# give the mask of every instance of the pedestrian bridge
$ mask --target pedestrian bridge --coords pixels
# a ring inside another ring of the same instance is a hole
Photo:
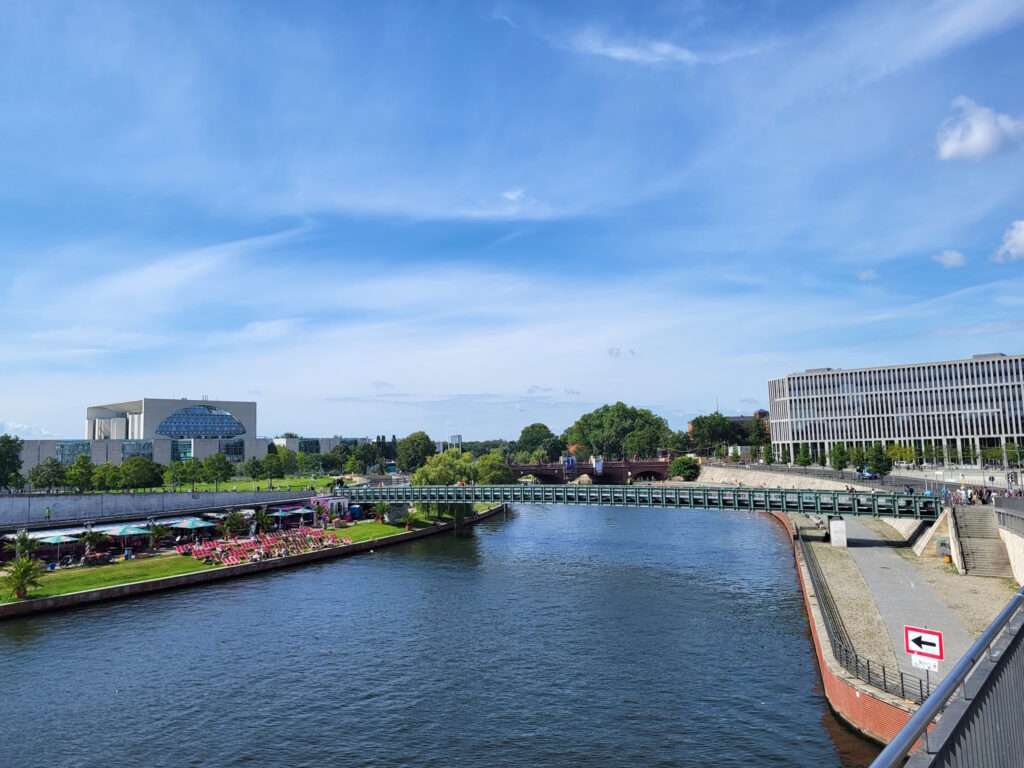
[[[605,506],[682,508],[706,508],[903,518],[934,521],[941,511],[938,498],[932,496],[862,492],[693,486],[681,487],[631,485],[517,485],[421,486],[347,487],[339,492],[353,503],[429,503],[452,504],[489,503],[529,504],[563,504]]]

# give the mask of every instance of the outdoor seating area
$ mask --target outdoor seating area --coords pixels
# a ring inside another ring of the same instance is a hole
[[[255,562],[274,557],[285,557],[334,546],[351,544],[352,540],[348,538],[340,538],[335,534],[327,534],[322,530],[303,526],[295,529],[271,533],[260,533],[256,537],[239,539],[235,537],[219,540],[215,539],[189,544],[176,546],[177,552],[184,556],[189,556],[208,563],[218,563],[222,565],[237,565],[249,562]]]

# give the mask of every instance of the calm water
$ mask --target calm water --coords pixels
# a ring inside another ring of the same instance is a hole
[[[831,766],[867,764],[877,750],[842,730],[829,713],[821,694],[788,542],[770,520],[738,513],[527,506],[468,532],[278,574],[0,624],[0,764],[14,766],[112,765],[433,766]]]

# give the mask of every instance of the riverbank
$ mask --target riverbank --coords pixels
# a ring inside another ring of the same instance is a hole
[[[823,616],[808,568],[794,540],[794,529],[787,515],[771,512],[771,516],[783,526],[790,540],[797,569],[797,576],[803,596],[814,650],[826,698],[834,714],[855,731],[878,743],[888,744],[918,708],[913,703],[867,685],[843,668],[833,654]]]
[[[455,530],[455,522],[446,522],[381,537],[370,537],[347,544],[304,552],[299,554],[230,566],[216,566],[199,563],[200,568],[185,573],[122,583],[64,594],[34,598],[0,604],[0,620],[151,593],[240,577],[353,555]],[[470,526],[504,511],[503,505],[499,505],[466,517],[462,524]],[[356,529],[340,529],[351,538]],[[188,563],[190,559],[181,558],[181,562]]]

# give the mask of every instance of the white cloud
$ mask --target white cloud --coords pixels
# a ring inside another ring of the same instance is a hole
[[[501,196],[513,202],[518,202],[524,197],[524,190],[521,188],[512,188],[503,192]]]
[[[1013,222],[1009,229],[1005,232],[1002,243],[996,255],[995,260],[1001,263],[1007,261],[1018,261],[1024,259],[1024,220],[1018,220]]]
[[[51,438],[55,436],[52,433],[41,427],[34,425],[8,422],[0,421],[0,434],[8,434],[23,438]]]
[[[873,281],[878,279],[878,274],[872,269],[868,269],[857,272],[857,277],[860,281],[865,282]]]
[[[946,268],[956,268],[966,266],[966,260],[963,254],[956,250],[945,250],[941,253],[933,256],[933,260],[940,264]]]
[[[937,149],[939,157],[944,160],[956,159],[979,160],[1001,151],[1011,149],[1024,138],[1024,121],[996,112],[991,108],[980,106],[967,97],[959,96],[951,104],[959,111],[959,115],[946,120],[940,128],[937,137]]]
[[[767,46],[742,48],[718,52],[704,52],[700,53],[668,41],[637,39],[633,41],[612,40],[607,37],[603,31],[595,27],[587,27],[569,39],[566,47],[577,53],[606,57],[616,60],[645,65],[674,64],[717,64],[759,53],[766,50]]]

